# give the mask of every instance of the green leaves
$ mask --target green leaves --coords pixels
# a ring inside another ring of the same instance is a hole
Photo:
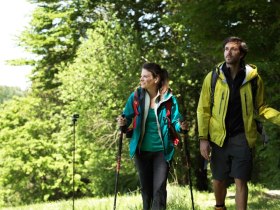
[[[20,88],[16,87],[0,86],[0,104],[1,104],[6,101],[11,99],[15,96],[24,96],[25,93]]]

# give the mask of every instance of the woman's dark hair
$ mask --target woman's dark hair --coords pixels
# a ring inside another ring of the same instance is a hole
[[[162,68],[161,67],[161,66],[155,63],[145,63],[144,65],[143,63],[142,69],[144,69],[152,73],[153,77],[155,77],[159,76],[160,80],[158,87],[159,90],[161,90],[161,92],[165,92],[168,88],[168,86],[169,78],[168,80],[169,75],[167,70]]]
[[[224,49],[226,44],[230,42],[234,42],[238,44],[239,46],[240,53],[241,52],[243,53],[243,57],[242,58],[243,60],[248,52],[248,48],[247,45],[241,38],[232,36],[233,37],[229,37],[224,40],[223,45],[223,49]]]

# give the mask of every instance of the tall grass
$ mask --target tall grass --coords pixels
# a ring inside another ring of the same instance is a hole
[[[263,188],[259,185],[255,185],[249,184],[249,189],[248,210],[280,210],[280,201],[279,196],[270,196],[267,192],[268,190]],[[176,185],[168,185],[168,199],[167,210],[187,210],[192,209],[192,205],[189,187],[180,187]],[[75,200],[75,210],[112,210],[113,208],[114,197],[112,195],[111,197],[97,198],[87,198]],[[1,208],[1,210],[71,210],[73,206],[72,204],[72,200],[67,201],[63,201],[30,205],[28,206],[13,207],[7,208]],[[118,195],[117,200],[117,210],[142,210],[142,204],[141,197],[139,193],[130,193],[125,195]],[[212,192],[200,192],[193,190],[195,210],[213,210],[213,206],[215,205],[215,201],[214,196]],[[235,189],[232,185],[228,191],[226,200],[227,210],[235,210],[235,199],[234,197],[235,193]]]

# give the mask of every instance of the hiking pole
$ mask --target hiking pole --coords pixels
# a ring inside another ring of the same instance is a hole
[[[191,197],[192,205],[192,209],[194,210],[194,201],[192,187],[191,170],[190,152],[189,150],[188,139],[187,132],[188,132],[187,130],[183,130],[183,132],[185,148],[187,163],[188,172],[189,184]],[[184,117],[180,119],[180,122],[184,122],[186,120]]]
[[[73,203],[72,204],[73,210],[75,209],[75,180],[74,182],[75,174],[75,145],[76,147],[75,142],[75,130],[77,119],[79,118],[79,114],[73,114],[72,118],[73,134],[73,166],[72,183],[72,199]]]
[[[115,210],[116,208],[116,202],[118,190],[118,180],[119,174],[121,163],[121,158],[122,146],[123,134],[125,131],[125,126],[121,126],[120,128],[120,132],[118,148],[117,161],[116,171],[115,178],[115,187],[114,200],[114,204],[113,209]],[[125,117],[123,114],[122,117]]]

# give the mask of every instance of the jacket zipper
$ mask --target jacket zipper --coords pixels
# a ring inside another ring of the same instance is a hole
[[[247,98],[246,93],[244,94],[245,100],[245,106],[246,114],[248,117],[248,109]]]
[[[223,118],[225,111],[226,107],[224,104],[223,111],[222,108],[222,104],[225,99],[225,94],[227,93],[223,92],[222,91],[222,95],[220,103],[219,112],[219,116],[221,113]],[[225,131],[225,124],[223,124],[223,128]],[[223,103],[225,104],[225,102]]]
[[[166,103],[166,102],[169,98],[167,100],[160,102],[157,106],[156,104],[155,112],[157,124],[158,131],[161,141],[163,148],[164,154],[166,154],[166,150],[165,147],[162,133],[159,120],[158,117],[157,110],[160,106],[164,106],[163,102],[164,103]],[[165,118],[167,117],[164,117],[164,120],[169,120]],[[166,108],[164,108],[165,110],[166,112]],[[170,133],[169,134],[170,136]]]

